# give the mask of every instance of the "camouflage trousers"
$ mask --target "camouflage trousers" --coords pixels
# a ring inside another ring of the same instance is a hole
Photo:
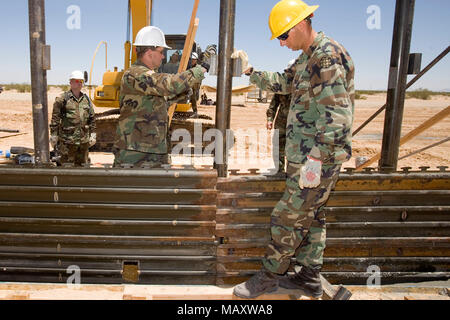
[[[193,93],[190,99],[191,105],[193,112],[197,113],[198,112],[197,105],[199,99],[200,85],[198,84],[199,85],[195,85],[192,87]]]
[[[291,257],[295,256],[297,264],[311,268],[320,269],[323,263],[323,254],[325,247],[326,234],[325,215],[323,208],[329,197],[330,193],[337,181],[341,165],[323,165],[320,185],[316,188],[308,188],[300,189],[299,184],[300,169],[302,165],[288,162],[286,186],[284,194],[273,210],[271,217],[271,234],[272,238],[267,248],[263,263],[266,268],[274,273],[283,274],[289,268]]]
[[[81,166],[84,164],[88,163],[89,159],[88,157],[89,151],[89,143],[80,144],[80,145],[73,144],[59,143],[58,148],[59,155],[61,156],[60,161],[61,164],[68,163],[74,164],[76,166]]]
[[[169,159],[168,154],[159,154],[139,152],[130,150],[120,150],[116,149],[114,152],[115,157],[113,165],[115,167],[119,167],[126,164],[132,165],[135,167],[140,167],[145,165],[145,167],[152,168],[160,167],[164,164],[169,164]]]
[[[278,129],[278,171],[285,171],[285,156],[286,134],[286,123],[287,119],[283,118],[278,115],[275,121],[275,129]],[[273,148],[273,162],[277,161],[275,152],[275,148]],[[272,145],[275,146],[275,141],[272,141]]]

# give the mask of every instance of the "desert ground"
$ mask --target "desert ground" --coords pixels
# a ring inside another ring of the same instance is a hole
[[[76,299],[90,297],[94,299],[123,299],[136,296],[148,299],[159,298],[151,296],[148,292],[161,292],[159,296],[175,298],[180,294],[184,298],[184,287],[163,287],[156,289],[147,286],[137,287],[110,286],[84,287],[75,291],[54,286],[44,287],[39,284],[6,284],[0,288],[0,299]],[[34,148],[31,93],[19,93],[12,90],[0,93],[0,128],[17,129],[19,133],[0,132],[0,150],[10,149],[13,145]],[[392,300],[449,299],[447,282],[435,285],[430,283],[433,288],[416,288],[415,284],[409,287],[403,284],[401,288],[383,288],[378,291],[370,291],[363,287],[353,287],[349,288],[354,294],[353,299],[376,300]],[[266,112],[268,104],[249,101],[243,95],[232,98],[231,127],[234,131],[244,130],[265,130]],[[406,99],[402,135],[409,132],[440,111],[450,105],[450,98],[443,96],[433,96],[431,100]],[[353,158],[342,167],[355,167],[355,158],[359,156],[372,157],[380,151],[384,121],[383,112],[353,139]],[[450,166],[450,141],[400,161],[397,168],[409,166],[416,170],[423,166],[428,166],[435,170],[437,166]],[[400,148],[400,157],[450,136],[450,119],[447,117]],[[354,130],[384,104],[387,98],[384,94],[366,95],[356,101]],[[244,174],[248,168],[262,168],[268,164],[257,163],[250,155],[247,162],[237,161],[230,163],[229,169],[240,169]],[[113,162],[113,154],[103,153],[91,153],[90,157],[94,165],[98,166]],[[232,299],[231,288],[213,288],[214,293],[208,294],[212,299]],[[215,106],[200,105],[199,114],[207,115],[214,119],[215,115]],[[49,119],[51,118],[52,106],[55,98],[62,92],[52,88],[48,93],[49,109]],[[189,294],[204,294],[206,289],[202,287],[187,288]],[[246,150],[250,150],[252,141],[248,141]],[[215,100],[215,94],[209,94],[209,98]],[[183,159],[173,159],[181,164]],[[96,112],[106,111],[97,107]]]
[[[0,128],[19,130],[19,133],[0,132],[0,150],[8,150],[13,146],[34,147],[33,136],[33,125],[31,101],[31,93],[19,93],[14,90],[9,90],[0,94]],[[232,97],[231,120],[231,129],[237,132],[236,137],[249,132],[264,132],[268,103],[258,103],[253,100],[247,99],[245,94]],[[405,103],[404,116],[402,127],[402,136],[409,132],[440,111],[450,105],[450,96],[432,96],[431,100],[407,99]],[[343,167],[355,167],[355,157],[365,157],[369,159],[381,151],[381,145],[384,123],[384,111],[353,138],[353,156]],[[416,171],[422,166],[428,166],[433,170],[437,170],[437,166],[450,166],[450,141],[399,161],[398,170],[402,167],[411,167]],[[442,140],[450,136],[450,118],[447,117],[419,135],[409,142],[400,147],[399,157],[403,156]],[[386,102],[386,95],[382,93],[370,95],[362,95],[362,99],[356,100],[353,130],[357,128]],[[238,161],[230,159],[228,169],[239,169],[243,172],[250,168],[258,168],[263,171],[272,165],[270,157],[256,161],[251,153]],[[92,152],[90,155],[92,164],[99,166],[113,162],[113,154]],[[48,94],[48,102],[49,122],[51,117],[53,103],[55,99],[62,91],[57,88],[51,88]],[[174,164],[192,164],[197,165],[212,164],[212,159],[203,159],[203,161],[184,160],[176,157],[172,159]],[[215,118],[215,106],[199,105],[199,113]],[[247,137],[246,150],[254,150],[251,145],[258,142]],[[215,101],[215,94],[209,92],[208,97]],[[103,112],[105,109],[95,107],[96,112]],[[378,162],[375,162],[371,167],[376,167]],[[266,140],[270,146],[270,138]]]

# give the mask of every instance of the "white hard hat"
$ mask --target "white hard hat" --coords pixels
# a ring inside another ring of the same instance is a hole
[[[69,80],[74,79],[79,80],[83,80],[84,82],[84,77],[83,72],[79,71],[80,70],[77,70],[73,71],[70,75]]]
[[[165,36],[161,29],[157,27],[153,26],[147,26],[143,28],[137,33],[134,45],[137,46],[147,46],[162,47],[170,49],[172,48],[168,47],[165,41]]]
[[[198,59],[198,54],[196,52],[192,52],[191,57],[191,59]]]
[[[287,69],[291,68],[294,64],[296,61],[296,59],[291,59],[293,60],[290,60],[287,66]]]

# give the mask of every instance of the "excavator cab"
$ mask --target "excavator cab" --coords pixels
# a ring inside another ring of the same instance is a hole
[[[96,88],[93,99],[93,103],[98,107],[115,108],[119,108],[120,83],[124,72],[123,70],[119,71],[116,66],[113,71],[106,70],[103,76],[102,84]],[[158,71],[165,73],[177,74],[179,63],[181,58],[186,38],[186,35],[182,34],[176,34],[174,35],[166,35],[166,42],[171,49],[165,49],[165,57]],[[180,104],[175,111],[181,112],[186,111],[190,108],[190,104]],[[196,52],[200,53],[200,48],[194,41],[192,52]]]

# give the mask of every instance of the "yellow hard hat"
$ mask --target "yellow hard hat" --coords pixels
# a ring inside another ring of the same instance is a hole
[[[272,33],[271,41],[292,28],[300,22],[309,16],[319,7],[318,5],[310,6],[300,0],[282,0],[275,5],[272,9],[269,18],[269,27]]]

